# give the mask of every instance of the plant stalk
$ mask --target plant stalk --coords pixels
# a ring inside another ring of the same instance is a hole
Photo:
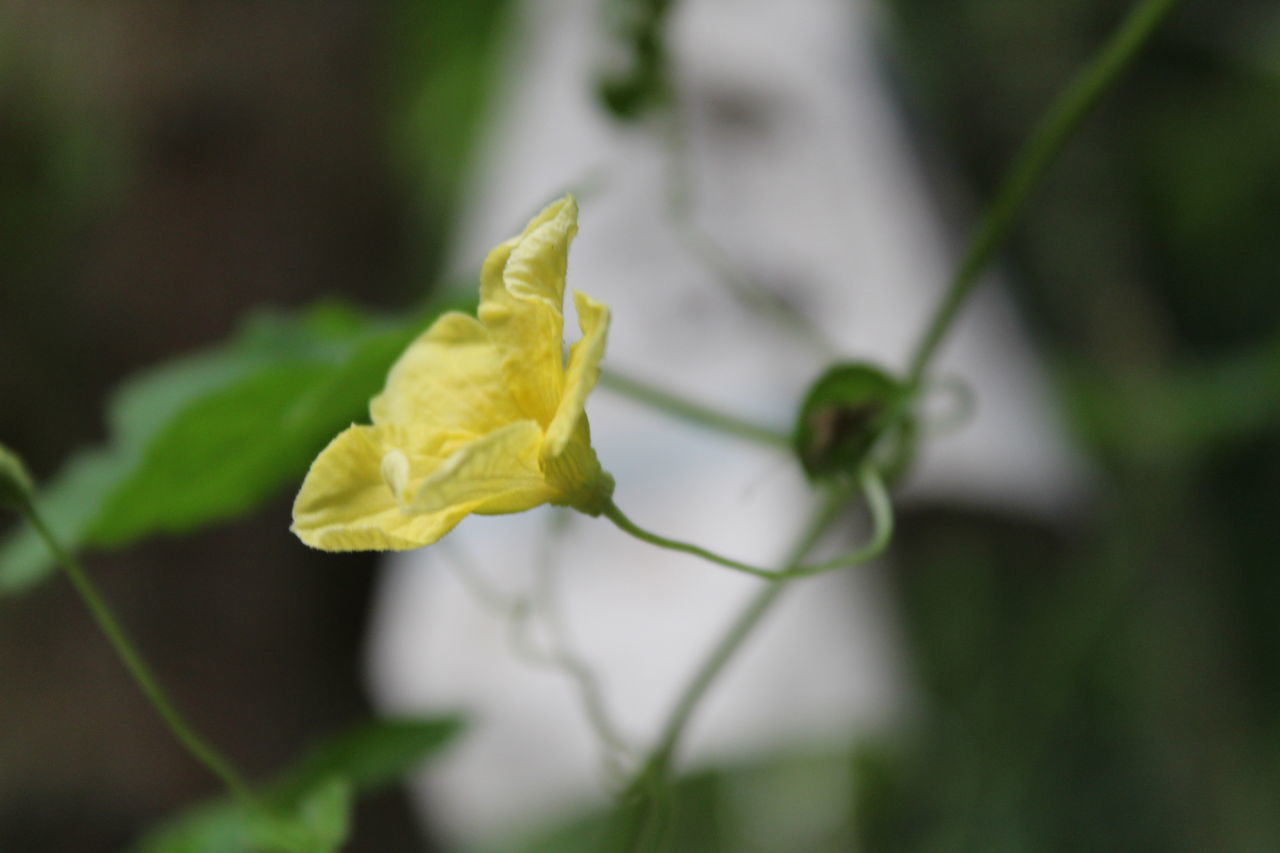
[[[980,275],[1005,240],[1029,198],[1060,151],[1101,98],[1107,92],[1181,0],[1143,0],[1135,6],[1104,45],[1079,72],[1032,131],[1005,174],[989,207],[975,230],[945,292],[911,358],[907,376],[908,387],[918,387],[963,304],[978,283]]]
[[[21,508],[22,513],[31,524],[60,565],[134,681],[174,736],[189,753],[223,783],[236,799],[251,809],[257,808],[256,800],[248,785],[231,763],[201,737],[177,709],[149,668],[106,602],[76,558],[62,546],[31,503],[27,501]]]

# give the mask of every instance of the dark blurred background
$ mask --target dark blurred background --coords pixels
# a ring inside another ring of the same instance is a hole
[[[1280,145],[1280,7],[1247,2],[1186,3],[1067,150],[1027,212],[1008,255],[1016,297],[1052,370],[1078,444],[1098,468],[1101,488],[1086,526],[1052,534],[936,509],[913,521],[922,530],[901,535],[900,599],[930,709],[908,756],[867,754],[868,768],[883,784],[866,786],[870,849],[1009,850],[1280,850],[1280,575],[1274,519],[1280,482]],[[896,0],[891,3],[908,95],[926,133],[980,197],[987,197],[1032,118],[1120,14],[1115,3],[1085,0],[1033,4],[978,0],[949,4]]]
[[[254,305],[297,306],[329,294],[373,306],[406,307],[426,293],[446,231],[442,226],[487,72],[483,45],[497,23],[491,4],[300,2],[5,2],[0,3],[0,401],[0,436],[25,456],[38,479],[49,477],[74,447],[105,439],[104,408],[110,388],[141,367],[224,339]],[[328,558],[299,546],[287,529],[290,496],[282,495],[257,515],[199,533],[89,557],[88,564],[183,709],[255,779],[277,770],[315,738],[369,714],[358,674],[367,598],[376,564],[372,555]],[[218,790],[217,783],[181,751],[127,678],[70,588],[57,579],[16,600],[0,602],[0,851],[102,851],[123,849],[146,825]],[[358,850],[418,850],[403,801],[394,793],[361,807]]]
[[[1280,7],[1263,0],[1188,1],[1070,146],[1029,209],[1007,256],[1015,295],[1051,372],[1077,444],[1099,470],[1098,498],[1086,519],[1045,525],[945,506],[916,507],[901,524],[895,584],[923,706],[901,742],[864,744],[852,758],[859,780],[855,836],[870,850],[1280,850],[1280,595],[1275,518],[1280,461]],[[138,368],[225,338],[252,305],[296,306],[332,293],[386,309],[412,305],[434,282],[492,72],[505,2],[274,2],[0,0],[0,438],[24,454],[38,478],[48,477],[74,447],[102,440],[108,390]],[[299,547],[287,531],[288,495],[248,519],[87,559],[122,617],[193,720],[255,777],[271,773],[317,736],[369,713],[357,670],[373,558],[320,556]],[[121,850],[143,827],[217,788],[170,740],[63,582],[0,603],[0,851]],[[1038,114],[1116,23],[1121,10],[1105,0],[886,0],[886,62],[947,216],[963,228]],[[405,802],[394,792],[362,803],[353,851],[418,850]]]

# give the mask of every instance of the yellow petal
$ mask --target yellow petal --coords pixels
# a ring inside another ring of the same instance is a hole
[[[567,195],[548,205],[528,222],[521,234],[507,240],[491,251],[481,267],[481,301],[502,297],[502,291],[512,290],[514,296],[530,299],[540,299],[555,308],[558,314],[563,301],[565,258],[568,244],[577,232],[577,200],[571,195]],[[526,254],[534,247],[548,242],[561,244],[559,264],[554,264],[549,276],[516,274],[509,281],[505,273],[511,256],[517,248],[526,244]]]
[[[379,550],[404,550],[432,543],[449,531],[467,512],[450,509],[434,514],[405,515],[384,475],[383,460],[389,456],[406,460],[411,468],[432,469],[440,463],[431,435],[412,428],[353,426],[338,435],[315,460],[294,503],[292,530],[306,545],[329,551]],[[387,467],[395,471],[399,466],[394,463]]]
[[[543,477],[538,460],[543,431],[535,421],[524,420],[512,423],[467,445],[450,456],[418,486],[410,506],[413,512],[438,513],[458,511],[492,514],[524,511],[551,500],[557,495]]]
[[[576,433],[587,443],[584,409],[586,398],[597,382],[600,362],[604,353],[610,316],[607,306],[575,290],[574,300],[583,337],[571,347],[566,373],[563,396],[553,419],[547,430],[543,452],[545,457],[559,456]]]
[[[449,312],[440,317],[410,345],[390,370],[385,388],[369,405],[374,424],[415,423],[453,434],[453,447],[460,446],[504,424],[523,418],[506,386],[501,367],[501,359],[488,330],[475,318],[456,312]]]
[[[577,230],[577,204],[571,195],[550,204],[532,220],[521,235],[495,248],[485,261],[481,275],[481,301],[477,316],[490,331],[500,352],[502,369],[509,390],[524,414],[545,427],[555,415],[563,387],[562,308],[568,248]]]
[[[576,231],[576,202],[570,195],[543,210],[522,232],[490,253],[482,271],[479,319],[458,313],[444,314],[406,350],[391,369],[384,390],[369,404],[374,426],[353,426],[335,438],[314,463],[295,502],[293,531],[309,545],[329,550],[408,549],[435,542],[469,513],[493,514],[523,511],[545,503],[569,505],[594,516],[608,508],[613,486],[591,447],[584,403],[597,378],[609,320],[608,308],[576,292],[575,296],[583,336],[570,350],[567,367],[562,355],[562,308],[567,252]]]

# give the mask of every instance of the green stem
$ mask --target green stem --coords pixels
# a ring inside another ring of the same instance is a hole
[[[873,535],[868,543],[833,559],[810,565],[792,565],[782,570],[769,570],[728,558],[698,546],[664,537],[641,528],[633,522],[611,501],[601,513],[625,532],[643,541],[663,548],[696,556],[722,566],[775,582],[780,582],[818,574],[863,563],[879,555],[887,545],[892,535],[894,524],[892,505],[880,476],[869,466],[860,471],[859,479],[873,522]]]
[[[256,808],[256,801],[247,784],[229,762],[199,736],[181,715],[149,669],[102,596],[74,556],[63,548],[29,500],[20,509],[59,563],[135,682],[173,734],[192,756],[223,782],[233,795],[249,808]]]
[[[1181,0],[1143,0],[1135,6],[1110,38],[1073,80],[1034,129],[1016,156],[997,191],[994,199],[975,231],[945,293],[915,351],[908,372],[908,385],[914,386],[919,384],[964,302],[976,285],[979,275],[1005,240],[1015,220],[1052,162],[1082,121],[1146,43],[1156,28]]]
[[[772,583],[762,587],[741,611],[682,692],[661,732],[655,748],[624,796],[623,850],[639,850],[644,844],[646,836],[655,832],[653,811],[666,785],[669,768],[688,723],[713,684],[746,640],[788,587],[787,583]],[[848,493],[842,490],[831,493],[797,540],[784,562],[785,569],[778,576],[795,570],[840,515],[847,501]]]
[[[599,380],[602,386],[653,408],[658,409],[685,421],[730,435],[778,448],[789,448],[792,439],[785,433],[747,421],[736,416],[723,413],[673,394],[633,378],[621,375],[612,370],[601,370]]]

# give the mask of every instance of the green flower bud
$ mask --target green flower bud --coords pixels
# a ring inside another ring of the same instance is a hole
[[[807,475],[814,480],[853,476],[874,454],[876,466],[888,479],[902,472],[910,461],[915,433],[914,420],[906,410],[907,394],[904,384],[875,365],[857,362],[836,365],[827,370],[811,387],[800,409],[793,437],[793,447]]]

